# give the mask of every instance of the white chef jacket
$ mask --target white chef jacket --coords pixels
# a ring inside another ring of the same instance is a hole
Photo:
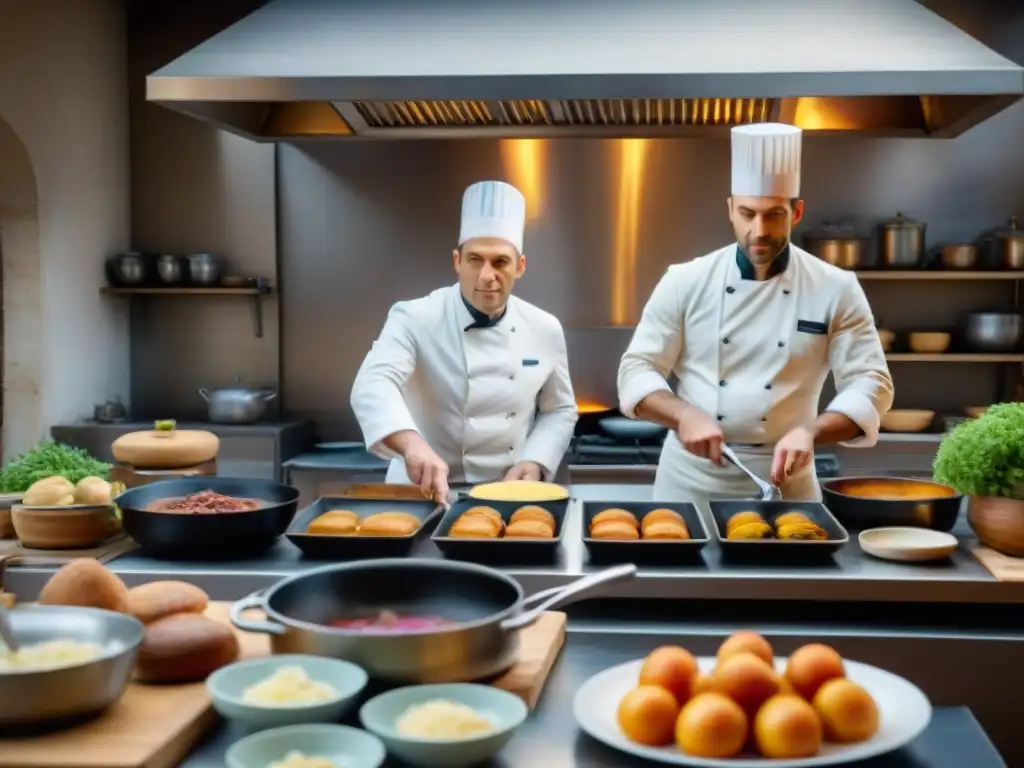
[[[877,442],[881,415],[892,406],[893,385],[868,302],[854,273],[836,268],[791,244],[778,272],[765,281],[754,281],[751,266],[734,244],[689,262],[671,266],[653,291],[618,370],[620,410],[634,419],[636,406],[654,391],[671,391],[666,379],[671,372],[678,378],[677,396],[719,420],[725,439],[754,471],[767,478],[774,443],[792,429],[815,420],[821,391],[830,370],[838,393],[826,409],[846,415],[861,428],[863,435],[843,445],[868,448]],[[665,440],[654,490],[659,501],[753,496],[754,487],[735,467],[716,465],[685,450],[673,431]],[[821,499],[812,464],[789,479],[781,489],[787,498]]]
[[[499,478],[516,463],[530,460],[540,465],[550,480],[565,455],[578,417],[569,373],[564,332],[556,317],[522,300],[510,296],[504,316],[494,326],[467,329],[475,320],[463,301],[459,285],[438,289],[424,298],[394,304],[382,331],[364,361],[353,384],[350,402],[370,452],[392,460],[387,475],[388,483],[410,483],[403,460],[381,442],[400,430],[416,430],[450,467],[449,482],[479,483]]]

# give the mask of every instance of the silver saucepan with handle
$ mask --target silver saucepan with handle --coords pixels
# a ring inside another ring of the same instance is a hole
[[[285,579],[269,589],[251,595],[231,605],[231,621],[238,629],[269,635],[273,654],[306,653],[343,659],[362,666],[372,677],[392,683],[463,682],[493,677],[517,663],[520,644],[519,631],[534,622],[545,611],[580,599],[608,584],[634,578],[637,568],[630,563],[594,573],[564,586],[549,589],[527,598],[516,580],[492,568],[465,562],[409,558],[356,561],[316,568]],[[414,623],[414,628],[381,625],[375,618],[384,615]],[[262,609],[266,619],[245,618],[245,610]],[[353,628],[352,620],[371,623],[369,627]]]

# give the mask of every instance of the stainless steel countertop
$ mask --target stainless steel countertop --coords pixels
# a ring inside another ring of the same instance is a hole
[[[500,759],[486,764],[492,768],[625,768],[648,766],[652,764],[611,750],[579,731],[572,713],[575,692],[587,678],[605,668],[642,656],[657,645],[678,641],[678,637],[651,635],[619,635],[570,631],[564,648],[534,713],[501,754]],[[938,707],[928,729],[908,747],[881,758],[856,764],[865,768],[1004,768],[1005,763],[969,709],[962,707]],[[247,732],[235,724],[226,724],[218,727],[183,764],[181,768],[223,768],[225,750]],[[358,725],[354,711],[346,721]],[[396,768],[403,764],[390,760],[387,765]]]
[[[704,549],[704,564],[641,568],[638,578],[626,584],[608,588],[605,597],[737,600],[836,601],[872,601],[914,603],[1024,603],[1024,586],[998,581],[970,555],[969,546],[974,540],[966,524],[954,531],[963,544],[950,561],[936,564],[899,564],[877,560],[863,554],[855,538],[831,562],[794,566],[724,562],[714,541]],[[256,559],[223,563],[189,563],[161,561],[129,553],[109,565],[131,585],[164,578],[186,578],[209,592],[214,599],[233,600],[274,583],[280,578],[324,563],[303,559],[301,553],[283,538],[265,555]],[[564,584],[590,571],[586,550],[579,536],[581,507],[575,502],[568,511],[567,530],[557,564],[502,568],[519,579],[528,593]],[[650,500],[651,485],[596,485],[572,485],[574,498],[614,501]],[[26,597],[36,596],[53,569],[10,567],[4,588]],[[440,554],[425,532],[412,555],[439,558]]]

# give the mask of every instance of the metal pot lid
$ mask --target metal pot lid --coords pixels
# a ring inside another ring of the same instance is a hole
[[[1024,239],[1024,229],[1019,226],[1018,218],[1014,215],[1009,218],[1009,222],[1007,227],[994,233],[994,236],[1001,239]]]
[[[881,224],[882,227],[888,229],[925,229],[925,223],[913,220],[906,217],[899,211],[895,218],[885,220]]]

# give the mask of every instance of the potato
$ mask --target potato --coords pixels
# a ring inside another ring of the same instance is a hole
[[[112,493],[112,485],[98,476],[89,476],[80,480],[75,487],[74,499],[77,504],[84,504],[105,505],[111,503]]]
[[[74,503],[75,486],[64,477],[55,476],[36,481],[25,493],[21,502],[23,506],[66,506]]]
[[[61,605],[99,608],[124,613],[129,613],[129,600],[128,589],[121,579],[95,560],[91,558],[79,558],[71,561],[64,565],[50,578],[41,591],[38,602],[43,605]]]

